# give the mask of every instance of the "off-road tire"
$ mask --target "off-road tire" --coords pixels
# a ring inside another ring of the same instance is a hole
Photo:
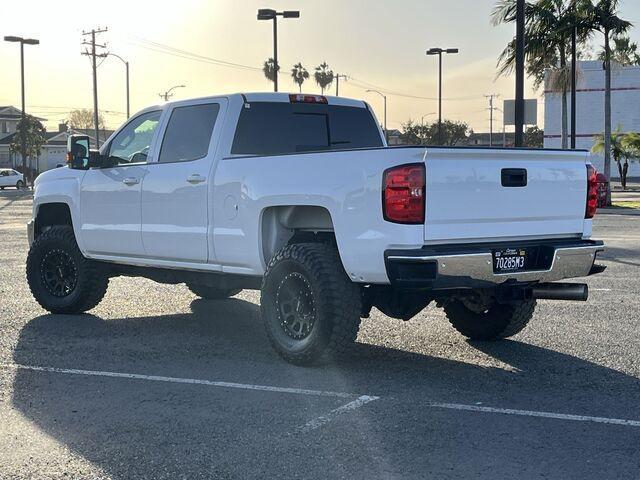
[[[29,286],[32,293],[37,302],[46,310],[52,313],[63,314],[79,314],[87,311],[97,306],[104,296],[108,286],[109,278],[102,265],[83,256],[77,245],[72,227],[68,226],[53,226],[38,236],[33,243],[28,253],[26,273]],[[76,272],[74,287],[69,293],[63,296],[56,296],[46,287],[43,269],[47,255],[52,251],[63,252],[73,263]]]
[[[228,298],[236,295],[242,291],[242,289],[225,289],[203,285],[199,284],[187,283],[187,286],[191,292],[203,299],[210,300],[219,300]]]
[[[310,365],[334,360],[350,349],[355,341],[360,326],[361,296],[359,286],[351,281],[345,272],[335,247],[314,243],[288,245],[275,254],[269,263],[263,279],[261,291],[261,312],[266,332],[272,346],[282,358],[296,365]],[[314,319],[312,327],[306,337],[300,340],[288,338],[281,315],[281,309],[279,303],[279,288],[292,274],[302,278],[308,288],[307,292],[313,307]]]
[[[536,299],[504,304],[495,303],[484,312],[475,312],[469,309],[459,300],[448,301],[444,306],[445,313],[452,326],[463,335],[473,340],[497,340],[510,337],[522,331],[532,317],[536,306]]]

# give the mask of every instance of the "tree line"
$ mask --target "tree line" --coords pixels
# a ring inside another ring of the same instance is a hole
[[[335,78],[334,72],[325,61],[316,67],[313,76],[316,83],[320,88],[322,93],[331,86]],[[299,61],[291,68],[290,75],[294,83],[298,85],[300,93],[302,92],[302,84],[311,77],[308,71]],[[276,66],[273,58],[268,58],[263,65],[263,72],[265,77],[271,82],[275,82],[276,72],[280,72],[280,65]]]
[[[589,43],[597,38],[602,38],[604,42],[602,52],[597,56],[603,60],[605,73],[604,126],[602,153],[605,159],[604,174],[610,179],[612,144],[611,83],[612,62],[624,65],[638,64],[640,59],[637,52],[637,45],[630,41],[628,33],[632,26],[631,22],[619,17],[619,0],[532,0],[525,3],[526,24],[525,31],[525,54],[527,74],[534,79],[535,87],[540,87],[548,77],[548,85],[562,96],[561,141],[563,149],[568,147],[568,94],[571,88],[571,71],[572,67],[571,50],[572,30],[576,29],[580,51],[588,50]],[[492,23],[496,25],[516,22],[516,0],[499,0],[495,5],[492,15]],[[515,36],[507,45],[499,57],[498,62],[499,75],[511,74],[515,66]],[[610,189],[607,194],[607,204],[611,202]]]
[[[471,143],[475,134],[467,122],[459,121],[454,121],[445,119],[442,123],[442,137],[439,136],[439,126],[438,122],[426,123],[420,123],[410,120],[402,124],[400,138],[401,143],[411,145],[435,145],[454,146],[467,145]],[[543,131],[534,125],[526,129],[525,136],[525,146],[532,148],[543,148]],[[500,134],[496,133],[495,145],[500,145]]]

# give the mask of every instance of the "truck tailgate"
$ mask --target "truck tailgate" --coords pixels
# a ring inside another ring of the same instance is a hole
[[[426,169],[426,204],[425,239],[426,243],[451,242],[491,241],[497,239],[562,237],[581,235],[584,229],[585,206],[587,191],[586,152],[572,151],[472,149],[428,149],[425,155]]]

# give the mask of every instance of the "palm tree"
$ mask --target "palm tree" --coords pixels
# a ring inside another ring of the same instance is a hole
[[[640,134],[636,133],[630,133],[625,136],[624,142],[629,153],[629,157],[625,161],[623,168],[621,179],[621,181],[624,176],[624,181],[623,186],[626,190],[626,181],[628,169],[628,159],[640,159]]]
[[[591,29],[599,32],[603,34],[605,42],[604,48],[605,88],[605,114],[604,137],[604,174],[610,179],[611,167],[612,146],[611,142],[612,134],[611,93],[611,65],[612,53],[610,44],[612,35],[617,36],[625,34],[633,24],[620,18],[617,14],[619,4],[619,0],[597,0],[594,4],[592,0],[583,0],[585,10],[588,16],[588,21]],[[607,197],[606,201],[607,205],[611,205],[611,192],[609,187],[607,193]]]
[[[611,53],[611,61],[623,66],[631,66],[640,65],[640,55],[638,52],[638,45],[636,42],[632,42],[628,35],[619,36],[613,37],[614,46]],[[597,56],[601,61],[606,61],[606,54],[604,50]]]
[[[263,67],[263,72],[266,78],[271,82],[275,82],[276,71],[280,71],[280,66],[278,65],[276,70],[275,62],[273,58],[269,58],[268,60],[264,62]]]
[[[626,191],[626,180],[628,169],[628,159],[637,157],[639,152],[634,150],[636,146],[640,147],[640,136],[637,134],[623,134],[619,125],[615,131],[610,135],[608,143],[604,134],[597,135],[594,139],[595,142],[592,148],[592,152],[600,154],[604,152],[608,147],[612,156],[618,167],[622,188]]]
[[[584,10],[575,5],[573,0],[538,0],[525,3],[526,24],[525,39],[525,51],[527,74],[534,79],[535,88],[539,88],[547,78],[552,91],[560,92],[562,96],[562,148],[568,148],[568,94],[571,84],[571,65],[568,61],[572,29],[575,24],[578,28],[579,43],[583,44],[588,38],[589,30],[583,26],[582,14]],[[515,22],[517,0],[499,0],[492,13],[492,23],[496,25]],[[507,46],[498,58],[499,75],[507,75],[513,72],[515,65],[515,38]]]
[[[320,87],[323,94],[325,89],[329,87],[332,83],[334,79],[334,75],[333,71],[329,69],[329,65],[325,62],[324,62],[315,68],[314,78],[316,82]]]
[[[305,80],[309,78],[309,74],[307,70],[303,66],[300,62],[293,66],[291,71],[291,75],[294,81],[299,87],[299,90],[301,94],[301,87]]]

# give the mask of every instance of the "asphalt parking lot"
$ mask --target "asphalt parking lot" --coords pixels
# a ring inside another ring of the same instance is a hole
[[[160,285],[144,279],[113,278],[104,301],[87,316],[48,315],[30,296],[24,273],[27,244],[24,226],[31,213],[30,196],[5,190],[0,196],[0,478],[239,478],[335,478],[638,479],[640,473],[640,216],[606,214],[597,217],[594,237],[606,240],[609,248],[601,261],[609,267],[603,274],[587,279],[592,293],[589,303],[540,302],[534,319],[527,329],[511,340],[499,343],[468,343],[449,326],[441,310],[431,306],[410,323],[392,320],[375,311],[363,324],[353,357],[346,363],[314,368],[295,367],[282,361],[269,346],[259,318],[258,292],[246,291],[227,301],[202,301],[182,286]]]

